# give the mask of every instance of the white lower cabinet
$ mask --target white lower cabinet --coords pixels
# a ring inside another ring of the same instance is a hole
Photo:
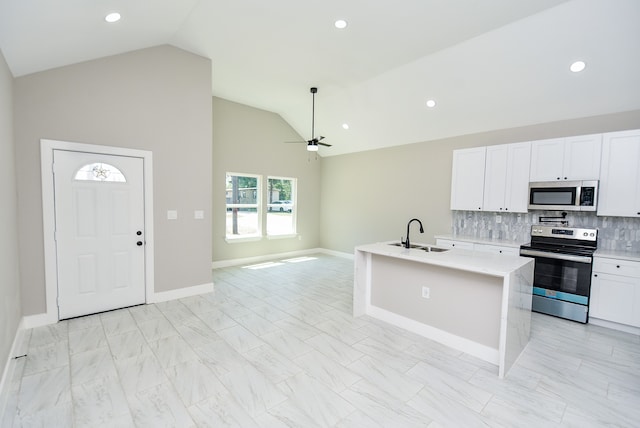
[[[590,317],[635,327],[640,327],[640,262],[597,257],[594,258],[589,313]]]
[[[462,249],[483,252],[506,255],[519,256],[519,248],[515,247],[504,246],[465,241],[460,241],[437,238],[436,241],[436,245],[441,247],[450,248]]]
[[[459,241],[444,239],[436,239],[436,245],[447,248],[453,248],[469,250],[474,250],[474,243],[465,241]]]
[[[474,246],[474,250],[484,252],[496,254],[516,256],[519,256],[519,248],[513,247],[509,247],[496,245],[475,243]]]

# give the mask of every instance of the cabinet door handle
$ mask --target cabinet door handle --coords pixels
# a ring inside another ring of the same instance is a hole
[[[616,265],[616,268],[620,268],[620,265]]]
[[[598,277],[598,274],[594,274],[594,277]]]

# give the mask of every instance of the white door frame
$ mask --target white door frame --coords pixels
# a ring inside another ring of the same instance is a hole
[[[153,198],[152,152],[143,150],[80,143],[41,139],[41,166],[43,218],[46,304],[46,312],[38,324],[44,324],[55,323],[59,320],[57,300],[58,296],[57,279],[57,260],[55,236],[55,198],[53,175],[53,150],[62,150],[102,154],[143,158],[144,180],[144,188],[145,254],[145,299],[146,303],[154,302],[154,255]]]

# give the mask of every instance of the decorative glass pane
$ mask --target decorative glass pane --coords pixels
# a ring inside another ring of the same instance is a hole
[[[109,164],[103,163],[93,163],[84,166],[77,171],[74,178],[77,180],[110,182],[127,182],[122,172],[117,168]]]

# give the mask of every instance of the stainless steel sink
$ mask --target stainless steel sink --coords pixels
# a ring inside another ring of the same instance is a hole
[[[429,252],[444,252],[450,250],[447,248],[443,248],[424,246],[426,247],[421,247],[422,250]]]
[[[404,244],[397,242],[393,242],[395,243],[390,243],[389,245],[401,247],[404,247]],[[414,248],[421,249],[423,248],[423,246],[414,244],[410,244],[410,248]]]
[[[447,248],[443,248],[428,246],[422,245],[412,244],[411,243],[410,248],[421,250],[428,252],[444,252],[450,250]],[[389,245],[400,247],[404,247],[403,243],[395,242],[393,243],[389,243]]]

